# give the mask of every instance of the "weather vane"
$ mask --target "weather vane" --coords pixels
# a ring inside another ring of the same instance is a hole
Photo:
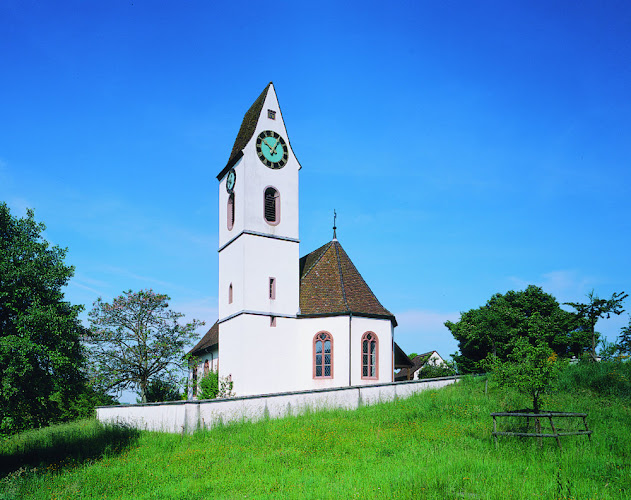
[[[335,209],[334,210],[334,217],[333,234],[333,239],[335,240],[337,239],[336,234],[336,219],[337,215]]]

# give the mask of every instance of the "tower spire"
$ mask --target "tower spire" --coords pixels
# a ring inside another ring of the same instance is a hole
[[[336,230],[336,219],[337,215],[335,209],[334,210],[334,217],[333,234],[333,240],[336,241],[337,241]]]

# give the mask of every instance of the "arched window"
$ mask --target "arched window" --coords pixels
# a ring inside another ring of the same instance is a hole
[[[320,332],[314,336],[313,351],[314,360],[313,369],[313,378],[333,378],[333,337],[327,332]]]
[[[207,358],[204,363],[204,376],[206,376],[208,375],[210,370],[209,361]]]
[[[230,305],[233,301],[233,287],[232,283],[230,283],[228,293],[228,302]]]
[[[231,193],[228,198],[227,207],[227,229],[232,230],[234,226],[235,218],[235,200],[234,193]]]
[[[372,332],[366,332],[362,337],[362,379],[378,379],[378,337]]]
[[[264,195],[264,217],[267,223],[271,225],[277,225],[280,221],[280,194],[275,188],[271,187],[266,187]]]

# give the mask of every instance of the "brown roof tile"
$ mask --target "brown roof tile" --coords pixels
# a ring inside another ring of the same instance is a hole
[[[335,239],[300,259],[300,316],[309,316],[347,314],[390,319],[396,325],[396,319],[377,299],[337,240]]]
[[[218,322],[215,322],[213,325],[197,344],[187,353],[193,356],[202,354],[208,350],[209,350],[219,344],[218,334],[219,332],[218,326]]]

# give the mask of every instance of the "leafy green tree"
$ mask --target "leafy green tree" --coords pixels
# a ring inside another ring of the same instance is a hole
[[[438,364],[436,365],[430,364],[424,367],[418,371],[418,379],[425,379],[443,377],[451,376],[456,375],[455,365],[447,361],[444,363]]]
[[[631,315],[629,318],[629,324],[621,329],[621,334],[618,340],[617,349],[620,354],[627,355],[631,355]]]
[[[205,323],[194,319],[190,323],[180,324],[179,320],[185,315],[168,309],[170,299],[167,295],[155,293],[151,289],[135,292],[130,290],[117,297],[110,303],[105,302],[100,298],[95,301],[93,309],[89,314],[90,330],[87,340],[89,347],[91,366],[96,378],[109,392],[132,388],[137,389],[142,402],[147,402],[147,387],[150,380],[158,378],[175,378],[186,365],[184,359],[184,348],[198,338],[195,329]]]
[[[13,217],[6,203],[0,203],[0,433],[11,433],[60,421],[72,417],[71,406],[78,404],[73,400],[85,390],[84,355],[80,340],[84,330],[77,317],[84,306],[74,306],[64,300],[62,289],[73,275],[74,267],[63,264],[67,250],[51,245],[41,236],[46,226],[35,221],[33,211],[28,209],[26,218]]]
[[[487,369],[501,386],[512,386],[522,393],[532,398],[533,409],[535,413],[539,413],[543,405],[543,398],[545,391],[558,376],[563,365],[554,351],[542,341],[537,341],[534,345],[524,338],[516,339],[514,347],[507,360],[503,361],[493,354],[489,354],[484,364]]]
[[[601,299],[592,291],[587,294],[588,303],[579,303],[569,302],[564,304],[571,306],[576,310],[575,315],[586,323],[587,331],[591,338],[591,343],[590,354],[593,361],[597,360],[596,348],[598,343],[598,335],[595,329],[596,324],[598,320],[605,317],[609,318],[611,314],[620,315],[624,310],[621,303],[629,296],[623,292],[613,293],[611,299]]]
[[[561,356],[579,355],[589,346],[589,334],[583,327],[580,318],[570,312],[562,310],[555,298],[538,287],[530,285],[523,291],[510,291],[505,294],[495,294],[484,306],[462,313],[459,322],[446,321],[445,325],[459,343],[459,353],[453,357],[460,374],[482,371],[481,361],[490,353],[496,355],[500,361],[505,361],[513,350],[518,339],[527,338],[533,346],[539,339]]]
[[[153,402],[176,401],[181,399],[181,396],[178,385],[175,381],[168,379],[156,378],[149,381],[146,390],[146,398],[147,402]],[[139,403],[143,401],[138,400]]]

